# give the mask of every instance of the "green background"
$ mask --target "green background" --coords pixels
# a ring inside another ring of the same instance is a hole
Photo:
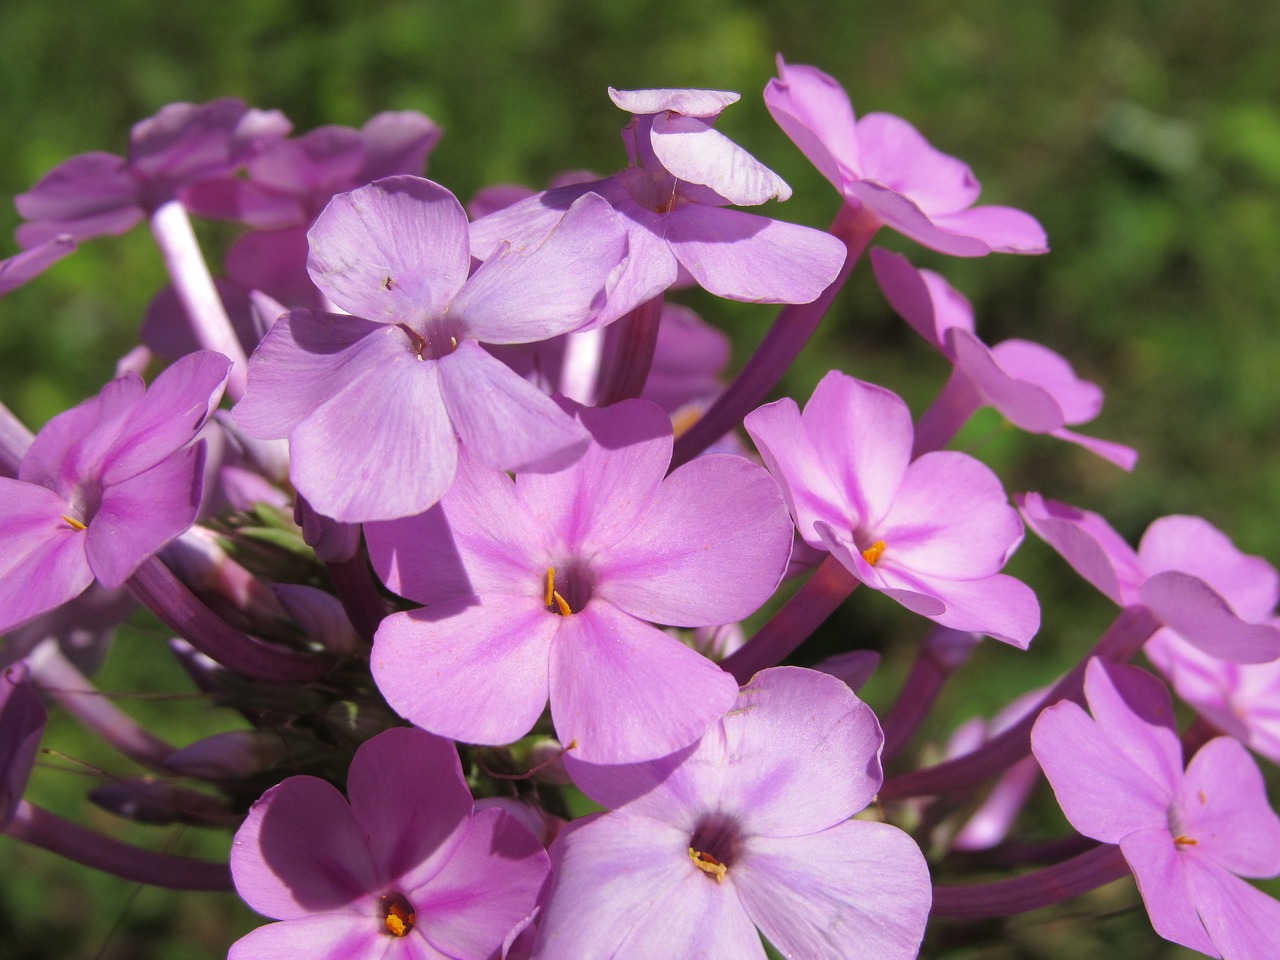
[[[299,133],[325,122],[357,126],[381,109],[421,109],[446,128],[429,173],[464,199],[493,181],[540,185],[563,168],[616,169],[624,160],[616,132],[626,118],[607,101],[606,87],[697,86],[741,91],[718,127],[785,176],[797,195],[773,215],[823,227],[836,210],[836,195],[770,121],[759,96],[778,52],[836,75],[861,113],[879,109],[907,117],[938,147],[969,162],[984,186],[983,201],[1023,207],[1042,220],[1054,251],[1049,256],[949,260],[882,233],[877,240],[944,274],[975,302],[979,331],[989,343],[1019,335],[1057,348],[1108,391],[1104,415],[1083,430],[1138,447],[1142,459],[1132,477],[1067,444],[1018,436],[993,417],[978,418],[957,444],[997,467],[1011,491],[1033,489],[1102,512],[1131,540],[1163,513],[1199,513],[1227,531],[1242,549],[1280,561],[1280,347],[1275,332],[1280,309],[1280,5],[1263,2],[1024,0],[857,2],[686,0],[335,3],[241,0],[181,6],[131,0],[50,4],[9,0],[0,31],[0,194],[19,194],[64,157],[94,149],[124,152],[129,125],[169,102],[231,95],[287,113]],[[93,241],[38,280],[0,300],[0,398],[32,427],[97,390],[135,338],[143,308],[165,279],[146,231]],[[132,891],[1,840],[0,957],[214,957],[255,920],[232,899]],[[1045,627],[1030,654],[986,649],[946,699],[933,733],[1050,678],[1105,626],[1111,612],[1038,543],[1028,541],[1012,568],[1034,586],[1045,604]],[[892,315],[862,265],[787,384],[801,401],[831,366],[892,387],[920,413],[945,378],[945,366]],[[1078,902],[1053,916],[1018,919],[1006,945],[932,946],[935,955],[974,957],[1179,956],[1153,936],[1125,890]],[[855,597],[831,633],[883,649],[887,667],[867,696],[877,708],[888,702],[919,629],[878,598]],[[144,627],[119,646],[101,683],[115,690],[170,690],[179,679],[153,670],[156,633]],[[739,364],[773,317],[771,309],[692,298],[706,318],[732,333]],[[42,768],[35,782],[42,802],[105,827],[110,820],[79,800],[86,777]],[[214,728],[200,707],[184,701],[128,703],[182,743]],[[75,757],[99,756],[63,721],[47,741]],[[129,836],[194,851],[199,840],[137,828]],[[199,226],[212,255],[231,233]],[[17,214],[0,208],[0,235],[9,238]]]

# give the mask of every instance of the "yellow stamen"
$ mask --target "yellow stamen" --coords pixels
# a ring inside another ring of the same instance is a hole
[[[558,612],[560,616],[570,616],[573,612],[565,598],[555,589],[555,581],[554,568],[548,568],[544,598],[544,604],[550,609],[554,606],[554,612]]]
[[[881,557],[886,548],[886,542],[883,540],[878,540],[861,553],[862,555],[869,564],[874,566]]]
[[[694,849],[691,847],[687,850],[695,866],[710,876],[714,876],[718,884],[723,883],[727,872],[727,866],[712,855]]]
[[[390,901],[386,911],[384,922],[387,930],[396,937],[404,937],[413,929],[416,921],[416,914],[408,904],[399,898],[393,899],[384,895],[382,901]]]
[[[75,518],[65,515],[61,515],[61,519],[67,523],[73,530],[82,531],[87,529],[87,525]]]
[[[1180,835],[1174,839],[1175,846],[1194,846],[1198,845],[1198,840],[1182,835]]]
[[[677,412],[673,417],[674,438],[678,439],[683,435],[696,423],[701,419],[702,411],[693,406],[686,406]]]

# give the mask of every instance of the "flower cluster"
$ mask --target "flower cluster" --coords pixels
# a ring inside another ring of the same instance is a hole
[[[883,226],[941,254],[1045,253],[1044,231],[1026,212],[979,205],[975,176],[897,116],[862,116],[831,76],[782,61],[763,95],[772,116],[839,194],[827,232],[740,209],[790,197],[790,186],[715,126],[739,94],[705,90],[614,90],[628,165],[608,177],[568,173],[542,191],[497,184],[468,204],[422,173],[442,131],[418,113],[381,113],[358,131],[328,126],[294,138],[284,117],[231,100],[171,106],[135,127],[126,158],[99,152],[67,160],[18,199],[20,252],[0,265],[0,293],[33,279],[84,241],[149,222],[170,274],[117,378],[34,434],[0,406],[0,811],[9,836],[134,880],[193,890],[231,889],[271,922],[230,945],[231,958],[764,958],[916,958],[931,918],[988,919],[1051,905],[1132,872],[1157,934],[1210,955],[1264,959],[1280,952],[1280,905],[1241,879],[1280,873],[1280,825],[1245,746],[1276,759],[1280,576],[1199,518],[1164,517],[1134,550],[1099,515],[1024,492],[1011,503],[999,475],[972,454],[944,448],[979,407],[1132,470],[1134,450],[1068,430],[1097,416],[1103,393],[1049,348],[1022,339],[986,346],[968,301],[941,276],[878,247],[867,256],[887,304],[951,364],[950,377],[918,420],[890,388],[832,369],[806,399],[765,402]],[[945,761],[912,767],[912,745],[948,679],[986,637],[1029,651],[1042,619],[1034,589],[1004,571],[1029,526],[1123,611],[1057,683],[955,733]],[[149,774],[117,777],[91,794],[98,806],[133,819],[235,831],[229,865],[134,848],[43,810],[22,797],[46,722],[42,693]],[[87,676],[136,602],[172,630],[171,648],[205,696],[239,715],[239,727],[176,747],[102,699]],[[874,652],[846,649],[820,662],[809,637],[863,585],[921,618],[915,664],[883,719],[854,692],[877,668]],[[692,284],[717,297],[783,308],[740,374],[725,385],[726,338],[677,300]],[[1039,846],[1018,839],[1019,814],[1042,770],[1077,834]],[[191,224],[191,214],[247,227],[225,252],[225,276],[213,278]],[[1124,663],[1144,651],[1199,717],[1183,739],[1198,751],[1184,770],[1170,693],[1158,678]],[[1020,877],[972,882],[968,870],[1037,865]]]

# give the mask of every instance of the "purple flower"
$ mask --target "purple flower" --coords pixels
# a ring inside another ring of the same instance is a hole
[[[909,609],[955,630],[984,633],[1025,649],[1039,626],[1039,610],[1034,594],[1025,584],[999,572],[1022,539],[1022,527],[995,474],[977,460],[957,452],[933,452],[912,460],[913,429],[906,403],[889,391],[832,370],[819,384],[802,412],[789,397],[753,411],[743,422],[782,488],[801,537],[809,546],[830,552],[862,583],[895,599]]]
[[[237,892],[257,912],[284,921],[258,928],[232,945],[229,960],[271,960],[296,956],[316,960],[346,960],[357,957],[415,960],[487,960],[497,954],[507,934],[531,913],[548,872],[548,858],[538,842],[517,820],[499,809],[474,810],[454,745],[417,729],[393,728],[363,744],[352,761],[347,784],[348,801],[328,782],[309,776],[293,776],[267,791],[254,805],[235,838],[229,861]]]
[[[1081,446],[1129,471],[1138,457],[1133,448],[1077,434],[1065,427],[1095,419],[1102,407],[1103,393],[1095,384],[1078,378],[1067,360],[1040,344],[1020,339],[1006,340],[989,349],[975,334],[973,312],[968,300],[935,272],[915,269],[905,257],[876,247],[870,254],[879,285],[896,312],[922,337],[954,364],[954,375],[936,404],[937,418],[958,429],[978,407],[989,404],[1020,429],[1035,433],[1044,433]]]
[[[606,202],[591,194],[576,201],[547,240],[526,252],[505,246],[469,277],[471,258],[466,213],[451,192],[428,180],[400,175],[334,198],[312,229],[309,268],[317,287],[350,316],[299,310],[279,318],[250,359],[248,392],[233,412],[236,420],[252,437],[290,439],[292,481],[318,512],[344,522],[389,519],[420,513],[439,500],[453,479],[460,440],[477,461],[500,470],[555,470],[574,460],[588,440],[585,432],[549,398],[485,351],[479,343],[529,343],[572,330],[593,316],[613,272],[626,256],[626,238]]]
[[[15,255],[0,262],[0,295],[6,294],[37,276],[50,266],[75,250],[76,244],[73,238],[66,234],[58,234]]]
[[[628,268],[596,322],[605,324],[672,286],[682,266],[705,289],[718,296],[745,302],[806,303],[815,299],[835,278],[847,255],[843,243],[822,231],[725,208],[728,204],[757,205],[773,198],[785,200],[792,191],[779,177],[712,127],[722,109],[740,99],[737,93],[692,89],[621,91],[609,89],[614,103],[634,116],[622,134],[632,166],[608,178],[548,190],[476,221],[473,232],[474,249],[483,257],[503,240],[531,241],[545,236],[569,205],[589,190],[606,198],[623,219],[632,252]]]
[[[230,366],[225,356],[201,350],[178,361],[159,375],[148,390],[136,374],[111,381],[97,396],[53,418],[38,434],[23,459],[17,479],[0,478],[0,633],[79,595],[95,578],[107,587],[119,587],[143,562],[194,522],[200,501],[204,443],[191,443],[220,399]]]
[[[541,920],[535,958],[589,960],[698,956],[764,960],[758,929],[784,955],[829,960],[914,958],[917,954],[930,905],[930,879],[924,857],[908,835],[888,824],[848,818],[871,802],[882,781],[879,753],[883,737],[872,711],[837,678],[798,667],[763,670],[744,688],[733,707],[698,743],[672,756],[634,766],[594,766],[566,758],[567,767],[585,794],[613,811],[571,823],[552,846],[555,881]]]
[[[1038,221],[1020,210],[999,206],[973,207],[981,188],[968,165],[935,149],[904,119],[876,112],[856,120],[848,95],[833,78],[811,66],[789,66],[778,56],[778,78],[770,80],[764,93],[765,103],[778,124],[850,205],[869,210],[881,223],[934,250],[956,256],[982,256],[991,252],[1046,253],[1047,239]]]
[[[1280,626],[1269,622],[1280,594],[1280,576],[1264,558],[1241,554],[1226,535],[1201,518],[1175,515],[1158,519],[1148,527],[1136,552],[1101,516],[1029,493],[1018,497],[1019,508],[1031,529],[1064,557],[1077,572],[1120,607],[1143,605],[1179,636],[1214,657],[1241,663],[1260,663],[1280,658]]]
[[[78,240],[124,232],[197,181],[227,174],[265,145],[287,134],[290,125],[280,112],[247,108],[241,100],[224,98],[204,104],[174,103],[133,127],[127,158],[97,151],[70,158],[46,174],[31,190],[14,199],[19,213],[30,222],[17,228],[18,243],[30,249],[64,233]]]
[[[46,714],[40,697],[27,681],[27,668],[22,664],[7,667],[0,672],[0,833],[12,819],[25,791],[46,721]]]
[[[391,589],[427,607],[386,618],[376,633],[371,665],[374,679],[394,710],[424,729],[473,743],[505,744],[531,730],[548,701],[557,735],[575,756],[595,762],[627,762],[665,755],[696,740],[734,701],[738,687],[729,674],[650,623],[688,627],[730,624],[752,613],[776,588],[787,562],[792,532],[776,485],[764,470],[744,458],[717,454],[691,462],[665,477],[673,446],[670,419],[655,405],[637,399],[577,415],[594,440],[577,464],[556,473],[507,475],[460,455],[457,481],[435,509],[416,517],[365,526],[373,567]]]
[[[1270,960],[1280,954],[1280,904],[1241,879],[1280,874],[1280,820],[1268,804],[1262,777],[1246,751],[1233,738],[1217,738],[1200,749],[1185,770],[1168,690],[1155,678],[1134,666],[1109,665],[1095,658],[1086,669],[1085,691],[1092,718],[1079,705],[1064,700],[1042,713],[1032,732],[1032,747],[1069,821],[1080,833],[1106,843],[1118,844],[1135,877],[1153,926],[1162,937],[1209,955],[1241,960]]]

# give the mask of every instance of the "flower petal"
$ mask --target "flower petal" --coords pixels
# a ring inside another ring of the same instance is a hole
[[[773,199],[784,201],[791,196],[791,188],[775,173],[737,144],[714,129],[708,120],[694,116],[664,112],[654,117],[651,138],[654,153],[668,171],[680,181],[709,187],[730,203],[741,206],[758,205]]]
[[[1195,857],[1187,866],[1186,877],[1196,909],[1213,945],[1212,952],[1199,945],[1193,948],[1212,954],[1218,952],[1231,960],[1269,960],[1280,955],[1280,904],[1273,898],[1218,866]]]
[[[547,702],[548,650],[561,624],[560,618],[523,598],[489,597],[482,601],[456,601],[388,617],[382,621],[375,635],[371,664],[373,678],[393,709],[416,725],[437,734],[466,742],[498,745],[512,742],[531,730]]]
[[[1166,570],[1149,578],[1140,588],[1140,599],[1161,621],[1184,639],[1217,658],[1242,663],[1264,663],[1280,658],[1280,627],[1265,623],[1250,623],[1238,617],[1227,602],[1212,587],[1199,577],[1173,570]]]
[[[234,943],[229,950],[228,960],[279,960],[283,957],[305,957],[309,960],[388,960],[388,938],[375,917],[346,913],[308,916],[265,925],[257,928]],[[420,954],[412,960],[437,960]]]
[[[597,594],[625,612],[644,620],[676,626],[706,626],[737,622],[755,611],[772,593],[780,581],[790,555],[793,528],[777,485],[764,470],[740,456],[708,455],[680,467],[663,481],[642,518],[623,539],[597,555],[594,569],[600,585]]]
[[[782,838],[752,836],[729,874],[751,919],[783,955],[828,960],[912,960],[918,953],[931,903],[930,874],[922,853],[908,834],[887,824],[850,820],[815,834]]]
[[[333,302],[350,313],[378,322],[416,325],[442,314],[467,279],[470,259],[466,212],[451,192],[432,181],[410,176],[394,176],[333,198],[308,233],[311,249],[308,266],[314,282]]]
[[[43,487],[0,476],[0,634],[72,599],[86,589],[95,578],[85,555],[85,536],[60,518],[67,508],[66,499]]]
[[[776,122],[826,179],[839,191],[843,192],[845,180],[855,178],[860,167],[854,112],[846,92],[834,78],[811,66],[786,64],[779,54],[777,58],[778,77],[770,80],[764,92],[766,106]]]
[[[1197,851],[1237,875],[1249,877],[1270,877],[1280,873],[1280,819],[1270,806],[1262,776],[1256,764],[1242,745],[1231,737],[1218,737],[1203,746],[1188,764],[1184,782],[1184,795],[1179,807],[1185,819],[1184,828],[1188,836],[1196,840]]]
[[[717,665],[665,633],[594,598],[583,610],[564,618],[551,650],[550,691],[552,718],[559,740],[586,762],[608,764],[628,763],[662,757],[694,742],[737,700],[737,682]]]
[[[1047,236],[1042,226],[1033,216],[1015,208],[987,205],[946,213],[936,213],[932,215],[933,222],[942,230],[959,236],[973,238],[984,243],[994,252],[1022,254],[1043,254],[1049,251]]]
[[[1120,848],[1130,866],[1154,930],[1163,938],[1212,956],[1219,956],[1197,913],[1197,899],[1190,888],[1188,864],[1195,858],[1181,855],[1166,827],[1154,827],[1129,833],[1119,841]]]

